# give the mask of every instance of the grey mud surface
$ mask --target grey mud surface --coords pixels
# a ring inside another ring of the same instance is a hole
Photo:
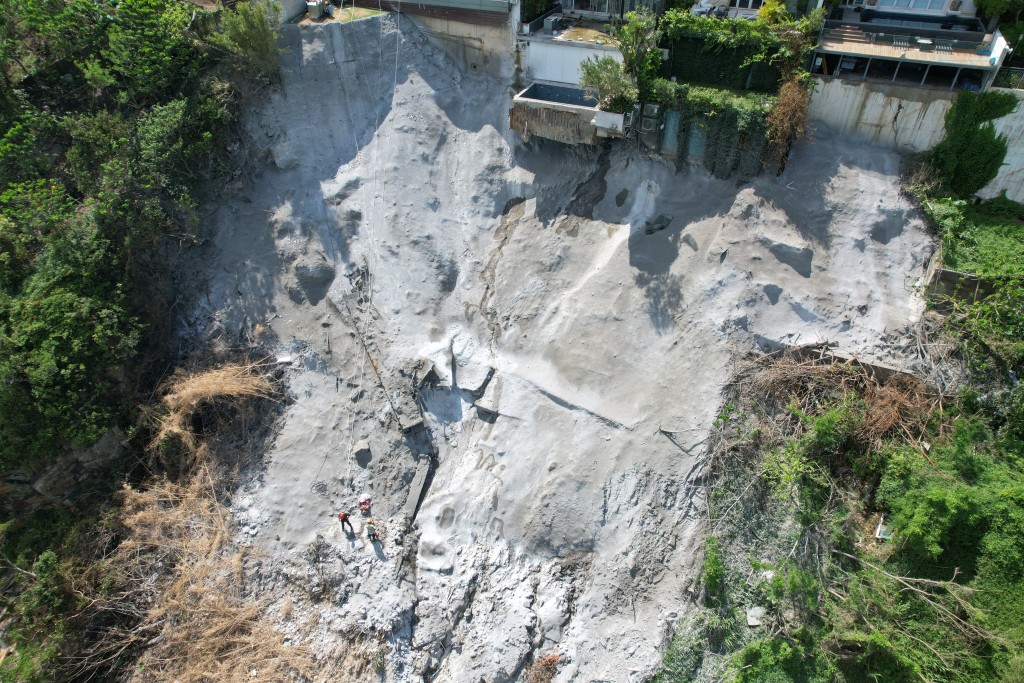
[[[823,136],[798,146],[786,173],[741,186],[643,155],[629,143],[596,149],[522,140],[507,130],[510,91],[497,82],[465,76],[405,21],[386,16],[350,24],[284,28],[284,86],[246,121],[253,164],[226,192],[205,226],[211,240],[197,274],[208,292],[188,322],[193,337],[235,340],[263,334],[284,364],[289,395],[272,447],[232,500],[241,542],[260,547],[247,568],[280,629],[327,661],[351,656],[352,643],[380,638],[386,647],[383,680],[498,681],[521,679],[533,660],[559,654],[558,681],[639,681],[656,671],[675,624],[687,608],[701,532],[700,456],[734,360],[761,342],[831,340],[866,356],[887,360],[883,338],[903,335],[922,309],[914,290],[934,246],[899,192],[897,155]],[[354,506],[369,496],[383,543],[370,544]],[[353,508],[356,535],[342,533],[335,516]]]

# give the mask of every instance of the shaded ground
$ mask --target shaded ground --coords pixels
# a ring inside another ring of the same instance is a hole
[[[376,635],[388,646],[385,669],[388,680],[516,680],[533,659],[559,654],[558,680],[640,680],[656,669],[673,627],[687,605],[704,492],[694,484],[699,457],[734,357],[762,341],[831,339],[865,354],[885,355],[879,338],[912,324],[920,306],[912,289],[933,249],[919,220],[908,213],[901,231],[890,228],[892,212],[908,209],[899,194],[897,156],[827,138],[798,147],[785,175],[740,187],[624,149],[572,148],[537,140],[525,146],[506,130],[510,94],[496,82],[465,77],[411,28],[385,15],[365,22],[284,28],[286,83],[248,125],[255,162],[209,220],[208,302],[189,319],[191,335],[275,338],[292,397],[264,471],[254,473],[232,503],[244,535],[267,551],[247,567],[288,635],[326,657],[341,656],[353,631]],[[367,496],[384,542],[372,545],[354,504]],[[345,535],[334,518],[341,509],[353,510],[356,534]]]

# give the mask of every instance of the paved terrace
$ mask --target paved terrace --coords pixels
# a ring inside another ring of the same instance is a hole
[[[845,33],[827,35],[823,34],[815,51],[825,53],[905,61],[988,70],[994,68],[990,64],[990,55],[977,53],[977,44],[972,44],[968,49],[954,46],[938,50],[935,41],[921,45],[911,37],[905,45],[897,45],[892,42],[896,37],[877,34],[865,34],[858,31],[863,36],[873,35],[879,37],[873,42]]]

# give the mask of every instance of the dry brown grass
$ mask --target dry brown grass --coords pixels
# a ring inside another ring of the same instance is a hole
[[[123,491],[120,521],[125,538],[109,561],[113,574],[119,577],[120,589],[114,606],[119,613],[137,612],[139,619],[133,629],[110,633],[96,654],[99,660],[137,651],[141,653],[127,680],[138,681],[224,682],[293,680],[296,674],[306,676],[314,669],[309,650],[288,645],[265,617],[263,606],[244,596],[243,554],[232,545],[227,511],[214,495],[214,484],[207,468],[200,468],[186,485],[160,480],[142,491],[127,486]]]
[[[904,431],[913,438],[909,428],[921,428],[933,405],[932,398],[928,396],[924,383],[917,379],[902,375],[894,375],[884,385],[873,381],[867,384],[861,396],[868,406],[863,427],[865,435],[873,441],[895,431]]]
[[[740,394],[748,397],[756,407],[758,413],[772,417],[783,434],[800,430],[800,418],[787,408],[791,406],[806,414],[817,414],[852,394],[864,403],[865,415],[860,435],[866,443],[876,443],[886,435],[901,433],[913,439],[921,433],[925,422],[938,404],[939,398],[929,391],[922,380],[907,374],[895,373],[881,381],[859,365],[825,359],[801,359],[793,353],[780,356],[761,357],[741,371],[736,381]]]
[[[173,453],[178,461],[174,464],[184,472],[190,472],[203,458],[203,439],[196,429],[196,421],[219,427],[221,423],[236,419],[239,410],[254,399],[272,399],[278,391],[266,374],[267,366],[258,362],[238,362],[226,364],[215,369],[175,374],[165,386],[164,395],[157,410],[152,411],[155,423],[155,432],[151,442],[151,449],[160,455],[165,467],[170,465],[168,454]]]
[[[211,369],[176,374],[165,386],[162,399],[151,412],[155,432],[151,445],[164,472],[139,489],[127,485],[120,494],[120,507],[113,525],[121,541],[104,560],[104,591],[84,580],[80,595],[104,626],[76,665],[79,677],[108,677],[113,669],[117,679],[136,682],[177,681],[181,683],[310,680],[316,668],[309,649],[289,645],[265,615],[266,606],[246,595],[245,552],[232,542],[230,513],[218,497],[226,462],[233,464],[253,450],[255,423],[245,424],[248,417],[266,417],[251,409],[258,399],[273,398],[278,392],[264,365],[252,362],[233,362]],[[168,463],[168,452],[177,457]]]
[[[775,173],[781,173],[785,168],[790,150],[795,143],[806,136],[808,116],[807,112],[810,102],[810,90],[799,79],[793,78],[784,82],[780,89],[776,104],[768,114],[766,121],[770,151]]]
[[[264,364],[244,361],[178,373],[166,384],[158,404],[149,412],[155,432],[149,447],[158,456],[152,464],[162,473],[140,488],[126,486],[120,494],[120,506],[109,530],[122,540],[103,560],[102,591],[98,577],[84,577],[74,588],[97,627],[87,649],[69,665],[75,679],[118,680],[136,683],[237,683],[257,681],[306,681],[340,683],[375,680],[384,669],[388,648],[381,634],[350,633],[314,653],[307,647],[289,644],[271,622],[267,603],[254,599],[246,588],[246,549],[234,545],[231,516],[222,499],[226,478],[258,450],[266,433],[268,399],[279,393]],[[317,610],[297,618],[295,606],[286,600],[279,611],[282,619],[295,621],[301,632],[297,640],[307,640],[320,618]]]
[[[525,678],[526,683],[549,683],[553,680],[558,668],[559,658],[558,654],[552,654],[540,659],[535,660],[527,670]]]

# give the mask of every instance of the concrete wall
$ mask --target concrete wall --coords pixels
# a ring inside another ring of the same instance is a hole
[[[468,23],[449,19],[403,14],[402,21],[412,21],[428,39],[447,54],[465,73],[480,73],[510,81],[514,71],[514,48],[515,38],[512,26],[518,15],[518,7],[502,25],[494,26]]]
[[[510,129],[519,132],[524,140],[528,140],[532,135],[569,144],[597,144],[599,140],[596,127],[591,123],[594,110],[586,108],[527,100],[516,99],[510,112]]]
[[[845,82],[839,79],[819,78],[817,87],[812,97],[809,113],[812,120],[826,125],[831,131],[855,137],[905,153],[928,150],[944,138],[944,118],[956,96],[956,91],[934,90],[867,82]],[[1020,103],[1012,113],[994,121],[995,131],[1006,138],[1008,151],[998,176],[977,194],[986,200],[1006,191],[1008,198],[1024,203],[1024,103]],[[1024,91],[997,89],[1014,94],[1020,100],[1024,100]]]
[[[1008,150],[999,174],[996,178],[978,192],[979,196],[986,199],[994,197],[1005,191],[1009,199],[1024,203],[1024,106],[1021,102],[1024,98],[1024,91],[998,89],[999,91],[1013,93],[1018,99],[1018,105],[1012,113],[994,121],[995,131],[1006,138]]]
[[[580,76],[580,64],[589,57],[611,56],[621,63],[622,57],[618,50],[610,47],[586,46],[554,41],[534,39],[525,41],[524,53],[522,62],[527,81],[536,80],[578,85]]]
[[[809,110],[810,118],[827,126],[831,131],[858,138],[906,153],[923,151],[932,147],[944,138],[944,117],[956,96],[956,91],[937,90],[870,82],[848,82],[832,78],[818,78]]]
[[[277,0],[280,7],[280,20],[286,22],[291,21],[305,13],[306,9],[306,0]]]

